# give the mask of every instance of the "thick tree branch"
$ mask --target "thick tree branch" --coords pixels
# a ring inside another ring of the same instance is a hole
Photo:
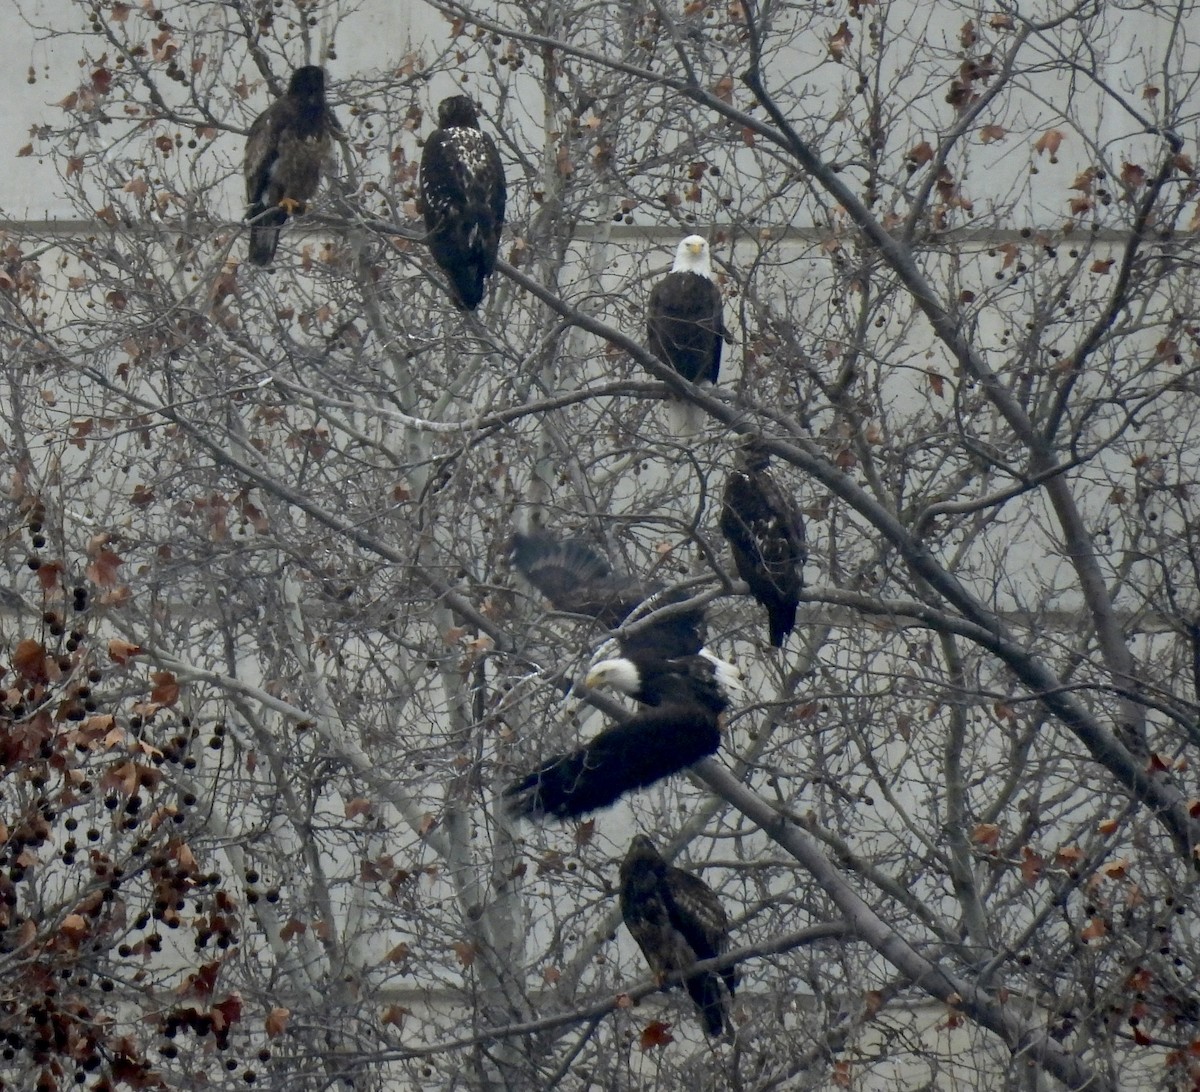
[[[1011,1008],[973,985],[969,980],[948,972],[925,957],[880,918],[846,882],[808,834],[794,825],[733,778],[715,759],[703,759],[693,770],[711,789],[760,825],[766,834],[799,861],[845,916],[857,936],[877,951],[923,991],[965,1014],[1000,1037],[1015,1055],[1027,1054],[1071,1089],[1087,1089],[1091,1092],[1115,1088],[1104,1076],[1088,1068],[1081,1059],[1050,1038],[1039,1027],[1017,1015]]]

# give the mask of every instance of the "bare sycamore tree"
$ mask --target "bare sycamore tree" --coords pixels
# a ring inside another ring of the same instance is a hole
[[[429,3],[413,11],[410,41],[377,42],[378,6],[326,0],[64,3],[45,35],[77,51],[25,153],[53,161],[78,221],[7,233],[0,282],[7,502],[0,1026],[5,1086],[117,1088],[1190,1088],[1200,1079],[1196,859],[1200,836],[1200,568],[1196,173],[1200,14],[1190,2],[1155,6],[838,3]],[[509,570],[511,532],[536,525],[590,541],[622,571],[684,587],[707,604],[710,647],[740,663],[750,683],[717,756],[580,824],[513,824],[497,801],[512,778],[623,715],[623,705],[570,692],[604,631],[551,609]],[[706,1042],[683,992],[662,992],[618,923],[615,866],[636,830],[715,888],[729,913],[742,975],[731,1038]],[[500,268],[478,313],[455,311],[422,242],[415,171],[437,99],[458,87],[475,97],[506,162],[510,205]],[[273,274],[246,265],[239,162],[247,128],[301,62],[328,66],[340,154],[309,213],[286,226]],[[811,557],[798,631],[777,654],[716,529],[720,494],[740,434],[762,435],[806,516]],[[711,240],[735,341],[716,389],[686,388],[644,348],[644,299],[685,233]],[[672,435],[661,401],[670,392],[708,412],[698,437]]]

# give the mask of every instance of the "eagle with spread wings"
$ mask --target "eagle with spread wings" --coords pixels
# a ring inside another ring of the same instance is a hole
[[[517,817],[571,819],[613,804],[628,792],[655,784],[716,752],[720,744],[720,715],[729,707],[732,693],[741,690],[741,672],[703,647],[704,607],[690,605],[688,593],[616,574],[607,560],[579,539],[559,539],[543,531],[513,536],[513,556],[516,567],[558,609],[591,617],[614,630],[591,667],[585,683],[589,688],[611,687],[636,699],[643,707],[629,719],[609,727],[573,751],[553,755],[504,790],[509,812]],[[659,605],[668,608],[663,617],[653,617]],[[635,619],[649,607],[644,623]]]
[[[257,118],[250,129],[245,151],[244,168],[248,206],[246,218],[250,225],[248,261],[263,268],[272,265],[282,227],[291,215],[302,213],[319,186],[323,164],[330,154],[336,123],[325,99],[325,72],[320,66],[306,65],[294,70],[286,93]]]
[[[619,901],[623,920],[642,951],[653,973],[661,980],[672,974],[686,974],[696,962],[722,956],[729,948],[729,920],[715,893],[699,878],[666,862],[646,835],[636,835],[620,867]],[[734,965],[715,971],[708,971],[684,977],[684,985],[701,1014],[707,1034],[717,1036],[729,1022],[721,982],[732,999],[738,979]]]

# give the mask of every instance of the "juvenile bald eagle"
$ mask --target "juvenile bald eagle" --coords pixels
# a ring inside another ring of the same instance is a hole
[[[633,658],[644,652],[659,659],[696,655],[703,649],[704,607],[677,607],[691,598],[684,589],[663,589],[662,585],[616,574],[607,560],[580,539],[559,540],[546,531],[538,531],[531,534],[516,533],[512,539],[513,561],[520,573],[559,610],[591,616],[607,628],[615,629],[637,612],[628,632],[616,635],[623,655]],[[649,619],[651,613],[661,610],[662,616]]]
[[[804,527],[797,504],[774,480],[768,470],[769,452],[753,439],[744,445],[725,483],[720,527],[730,546],[738,573],[749,585],[754,598],[767,610],[770,645],[781,648],[794,626],[798,603],[803,586],[803,567],[807,558]]]
[[[251,127],[245,150],[244,167],[248,205],[246,219],[251,222],[248,253],[249,262],[266,267],[273,261],[282,227],[290,215],[302,213],[319,186],[322,165],[331,152],[331,133],[336,124],[325,100],[325,72],[320,66],[307,65],[294,70],[286,93],[258,117]]]
[[[708,244],[700,235],[690,235],[679,243],[671,271],[654,285],[649,296],[647,325],[648,347],[652,353],[690,382],[715,384],[718,379],[723,341],[729,339],[724,324],[721,294],[714,278]],[[690,403],[671,403],[672,420],[681,433],[694,434],[703,418],[702,410]]]
[[[716,752],[721,741],[717,714],[690,699],[648,707],[626,721],[609,728],[575,751],[553,756],[530,773],[516,780],[504,790],[509,812],[515,817],[538,819],[549,815],[559,819],[575,818],[610,805],[628,791],[651,785]]]
[[[434,260],[449,279],[453,302],[462,309],[474,310],[483,299],[485,279],[493,273],[505,213],[506,184],[500,156],[492,139],[479,129],[477,107],[470,97],[461,95],[444,98],[438,108],[438,126],[424,145],[420,174],[420,188],[429,246]]]
[[[719,957],[729,949],[729,921],[715,893],[699,878],[665,862],[647,836],[636,835],[620,867],[619,900],[624,923],[642,951],[654,975],[661,980],[672,974],[685,974],[697,961]],[[684,985],[702,1015],[706,1034],[719,1036],[728,1019],[721,983],[722,978],[731,999],[738,981],[734,965],[718,972],[710,971],[685,978]]]

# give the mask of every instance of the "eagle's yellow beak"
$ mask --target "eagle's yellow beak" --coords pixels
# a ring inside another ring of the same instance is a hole
[[[704,242],[697,242],[695,243],[688,244],[688,250],[693,254],[698,255],[702,253],[704,248]]]

